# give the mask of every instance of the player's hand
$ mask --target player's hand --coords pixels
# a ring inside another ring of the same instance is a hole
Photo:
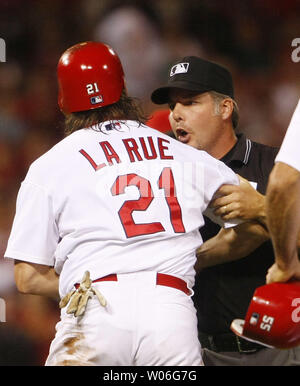
[[[59,304],[59,308],[64,308],[69,302],[69,305],[66,312],[69,314],[73,313],[75,317],[81,316],[84,314],[88,301],[92,296],[96,295],[101,305],[105,307],[106,305],[106,301],[102,294],[96,289],[92,287],[92,282],[90,278],[90,274],[89,271],[86,271],[78,289],[70,291],[67,295],[62,298]]]
[[[209,206],[214,209],[214,214],[220,216],[225,221],[233,219],[240,219],[247,221],[256,220],[265,223],[265,196],[261,194],[252,187],[248,180],[238,175],[240,181],[240,185],[222,185],[215,194],[216,198],[212,200]]]
[[[278,266],[278,264],[274,263],[268,270],[268,272],[266,276],[266,283],[269,284],[273,282],[286,282],[292,279],[299,280],[300,280],[300,263],[298,259],[293,265],[288,268],[283,269]]]
[[[300,261],[298,258],[298,254],[296,253],[291,263],[287,266],[283,267],[279,266],[279,264],[275,263],[268,269],[268,271],[266,279],[267,284],[269,284],[275,282],[284,282],[288,281],[292,279],[296,280],[300,280]]]

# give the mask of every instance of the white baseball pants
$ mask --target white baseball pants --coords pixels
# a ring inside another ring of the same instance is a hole
[[[196,312],[191,298],[192,292],[189,296],[181,290],[164,285],[157,285],[156,272],[140,272],[128,274],[117,274],[117,281],[108,281],[98,282],[93,284],[104,296],[107,301],[107,306],[102,308],[96,296],[89,300],[85,314],[81,317],[75,317],[66,313],[65,308],[61,312],[61,319],[56,328],[56,335],[51,344],[46,366],[90,365],[103,366],[199,366],[203,365],[200,345],[197,335],[197,323]]]

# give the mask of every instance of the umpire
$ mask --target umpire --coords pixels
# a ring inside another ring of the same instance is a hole
[[[152,93],[152,101],[157,104],[168,103],[171,110],[170,122],[176,138],[190,145],[206,151],[223,162],[235,172],[249,181],[248,186],[241,184],[241,192],[227,192],[227,204],[214,207],[219,215],[233,207],[239,206],[240,213],[249,213],[249,219],[265,224],[264,194],[266,190],[269,174],[273,166],[278,149],[254,142],[241,134],[237,134],[238,110],[234,95],[232,77],[228,70],[217,64],[195,57],[185,57],[172,65],[167,84]],[[194,290],[194,300],[198,316],[199,338],[202,346],[204,363],[209,366],[278,365],[300,365],[300,347],[288,350],[275,350],[240,338],[230,331],[230,323],[237,318],[244,319],[251,299],[256,288],[265,284],[267,269],[275,262],[271,241],[267,240],[245,257],[232,261],[233,256],[222,256],[222,262],[202,269],[197,275]],[[220,230],[219,226],[205,218],[205,225],[201,230],[202,240],[211,242]],[[215,112],[221,111],[226,102],[226,108],[232,107],[230,115],[218,120],[218,125],[214,126],[215,114],[208,115],[210,99],[216,106]],[[215,258],[214,249],[207,246],[206,259]],[[235,201],[229,202],[230,197],[240,197]],[[223,141],[218,140],[222,134]],[[201,247],[205,249],[207,242]]]

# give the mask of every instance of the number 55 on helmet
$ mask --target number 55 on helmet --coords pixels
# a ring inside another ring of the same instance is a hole
[[[231,324],[231,329],[235,334],[248,340],[260,343],[268,347],[274,348],[285,349],[294,347],[300,345],[300,281],[295,281],[284,283],[273,283],[264,285],[256,289],[249,305],[245,320],[235,319]]]

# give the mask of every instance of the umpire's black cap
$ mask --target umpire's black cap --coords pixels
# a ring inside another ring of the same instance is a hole
[[[179,88],[194,91],[199,91],[199,93],[210,91],[215,91],[229,96],[234,99],[234,93],[232,77],[229,71],[221,65],[205,60],[195,56],[187,56],[173,64],[171,67],[168,79],[167,85],[154,90],[151,96],[151,100],[156,104],[164,104],[169,102],[169,92],[170,88]]]

